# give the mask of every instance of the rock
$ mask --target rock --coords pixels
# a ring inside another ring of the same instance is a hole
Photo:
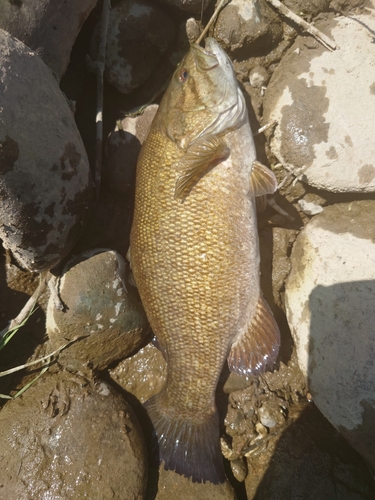
[[[159,393],[166,381],[166,363],[160,350],[150,343],[141,349],[134,355],[120,362],[117,367],[109,371],[111,378],[127,392],[133,395],[142,403]]]
[[[207,8],[210,3],[213,3],[213,0],[160,0],[160,2],[171,5],[179,9],[191,12],[197,13],[201,13]]]
[[[140,500],[144,498],[147,475],[147,464],[145,444],[136,418],[131,408],[120,395],[104,382],[94,383],[74,375],[61,372],[53,375],[45,375],[19,398],[8,403],[0,412],[0,481],[2,498],[20,500],[49,498],[69,500],[88,498],[95,499]]]
[[[332,427],[313,404],[303,402],[291,407],[286,424],[276,435],[268,434],[264,443],[260,442],[260,446],[247,456],[249,472],[245,481],[247,500],[268,500],[272,499],[305,500],[309,499],[340,500],[370,500],[374,498],[375,490],[374,484],[370,474],[362,460],[357,454]]]
[[[25,1],[17,0],[0,1],[0,28],[6,31],[36,52],[59,78],[64,74],[69,62],[71,51],[76,38],[83,24],[96,4],[98,0],[66,0],[62,2],[58,0],[31,0]]]
[[[367,5],[371,5],[366,1],[368,0],[331,0],[330,7],[330,8],[338,11],[339,12],[349,12],[356,8],[360,8]]]
[[[237,59],[243,60],[251,56],[256,52],[260,52],[264,53],[271,47],[277,44],[282,38],[282,21],[273,9],[267,4],[265,0],[257,0],[253,3],[246,0],[231,0],[233,1],[220,12],[215,26],[214,35],[218,42]]]
[[[141,115],[134,117],[126,117],[118,123],[116,127],[110,134],[107,141],[106,153],[103,167],[102,178],[103,183],[109,190],[118,194],[131,194],[134,190],[136,165],[141,146],[147,137],[151,124],[159,106],[153,103],[146,108]]]
[[[375,48],[368,35],[370,29],[375,30],[375,17],[360,15],[355,18],[344,17],[332,18],[327,22],[317,23],[317,27],[331,36],[340,48],[330,52],[311,37],[299,37],[273,74],[266,92],[264,107],[264,124],[276,119],[277,124],[270,142],[272,152],[280,162],[288,165],[298,175],[302,175],[302,180],[315,187],[334,192],[373,192],[375,188],[375,145],[372,132],[375,109],[375,66],[368,65],[368,61],[375,58]]]
[[[212,0],[159,0],[162,2],[174,6],[179,9],[188,11],[193,12],[200,13],[205,10],[210,3],[212,3]]]
[[[186,35],[190,44],[192,44],[196,42],[196,41],[199,37],[201,33],[201,26],[199,22],[195,19],[194,18],[190,18],[186,20],[185,29]]]
[[[173,41],[175,34],[175,27],[172,19],[158,6],[144,0],[123,0],[110,10],[106,54],[106,61],[105,78],[121,92],[126,94],[131,92],[146,81],[160,62],[162,57]],[[91,58],[95,59],[95,50],[93,49]],[[94,37],[94,45],[97,37]]]
[[[330,2],[330,0],[310,0],[307,2],[304,0],[284,0],[283,3],[290,9],[299,16],[307,17],[310,21],[312,17],[316,16],[320,13],[328,10]]]
[[[0,233],[5,248],[10,249],[16,260],[25,268],[36,273],[52,268],[69,252],[79,237],[93,202],[93,187],[87,155],[70,109],[49,69],[38,56],[23,44],[0,29],[0,218],[1,222]]]
[[[124,290],[125,278],[125,263],[120,255],[110,250],[99,249],[82,254],[68,263],[58,283],[59,296],[65,306],[66,310],[57,309],[55,297],[51,295],[48,306],[46,326],[53,350],[76,337],[88,335],[60,353],[59,362],[70,370],[82,371],[85,365],[94,370],[101,370],[131,354],[147,342],[149,326],[136,289],[128,283]]]
[[[309,215],[317,215],[317,214],[322,212],[324,208],[320,205],[313,202],[309,202],[303,199],[302,199],[298,201],[298,203],[302,211],[306,214]]]
[[[267,70],[263,67],[261,66],[257,66],[251,70],[249,76],[249,80],[250,84],[252,87],[259,88],[265,85],[269,79],[269,75]]]
[[[169,500],[172,498],[175,500],[206,500],[210,499],[221,500],[236,500],[236,496],[229,482],[217,485],[209,482],[203,483],[194,483],[190,480],[172,471],[167,471],[161,466],[159,470],[159,478],[158,491],[155,500]]]
[[[375,320],[375,232],[373,220],[375,211],[375,201],[366,200],[326,207],[323,212],[312,219],[298,236],[291,255],[292,270],[287,282],[285,297],[287,317],[297,349],[299,364],[308,381],[309,389],[318,408],[375,470],[375,433],[373,424],[375,416],[375,366],[374,362],[375,340],[373,333]]]

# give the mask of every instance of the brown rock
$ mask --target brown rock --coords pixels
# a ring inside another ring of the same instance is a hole
[[[90,382],[80,377],[62,372],[53,375],[45,376],[19,398],[8,403],[0,412],[0,497],[11,500],[41,500],[47,498],[74,500],[86,498],[95,499],[140,500],[144,498],[147,471],[145,444],[132,408],[107,384]]]
[[[59,361],[70,370],[81,370],[86,366],[95,370],[102,370],[112,363],[128,356],[146,342],[149,328],[147,319],[135,288],[128,284],[124,290],[125,276],[125,264],[121,256],[114,251],[101,249],[82,254],[66,265],[58,286],[59,294],[66,310],[56,309],[56,298],[51,294],[47,314],[47,330],[53,350],[74,338],[86,335],[86,338],[79,340],[61,353]]]
[[[166,381],[166,363],[160,350],[150,343],[145,347],[141,349],[134,355],[124,360],[114,369],[109,371],[112,379],[128,392],[133,394],[142,404],[154,395],[160,392]]]

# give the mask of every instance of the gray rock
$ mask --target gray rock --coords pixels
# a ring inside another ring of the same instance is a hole
[[[220,13],[217,21],[215,25],[214,36],[223,47],[226,50],[235,55],[237,59],[243,60],[252,56],[257,51],[265,52],[269,48],[281,40],[282,36],[282,21],[272,8],[269,6],[265,0],[257,0],[249,2],[248,0],[232,0]]]
[[[134,189],[136,165],[141,146],[147,137],[152,122],[159,106],[154,104],[147,107],[141,115],[134,117],[127,117],[122,120],[110,134],[107,141],[105,158],[103,167],[102,178],[103,183],[111,191],[120,194],[127,194],[132,193]]]
[[[125,358],[141,347],[147,340],[149,325],[136,290],[133,286],[127,284],[127,290],[124,289],[125,277],[125,263],[121,256],[114,251],[100,249],[82,254],[68,263],[58,283],[58,291],[66,310],[57,309],[55,297],[51,294],[47,312],[47,330],[53,350],[78,336],[87,335],[87,337],[74,343],[60,354],[58,361],[70,370],[82,371],[86,365],[91,369],[100,370],[114,362]]]
[[[79,237],[93,202],[93,188],[88,159],[71,111],[66,101],[50,71],[40,58],[22,43],[0,29],[0,222],[0,234],[5,248],[9,248],[18,262],[30,271],[39,272],[52,268],[69,252]]]
[[[250,71],[249,77],[249,81],[251,86],[257,88],[259,88],[265,85],[269,79],[269,74],[267,70],[263,67],[261,66],[257,66]]]
[[[136,418],[131,408],[120,395],[104,382],[94,383],[75,375],[61,372],[53,375],[45,375],[21,397],[8,403],[0,412],[0,472],[1,498],[23,500],[33,499],[39,500],[48,498],[70,500],[82,499],[143,500],[147,478],[147,464],[145,444]]]
[[[375,49],[368,32],[375,29],[375,17],[361,15],[355,18],[341,17],[316,25],[335,40],[339,48],[331,53],[311,37],[299,37],[275,71],[266,92],[264,107],[265,124],[273,120],[278,122],[270,143],[273,154],[306,182],[318,188],[336,192],[373,192],[375,188],[375,144],[373,140],[373,117],[375,113],[375,66],[367,63],[375,58]]]
[[[375,201],[358,201],[347,204],[340,204],[328,207],[309,222],[297,239],[291,255],[292,270],[287,282],[285,297],[287,317],[296,346],[300,366],[308,381],[309,388],[317,406],[326,417],[370,464],[375,470],[375,433],[373,424],[375,415],[375,366],[374,362],[375,340],[374,334],[375,314],[375,230],[374,225]]]
[[[123,0],[110,10],[106,54],[106,63],[105,76],[108,81],[121,92],[126,94],[131,92],[146,81],[160,62],[163,55],[171,45],[175,35],[175,27],[173,21],[162,9],[146,0]],[[94,50],[91,55],[95,58]]]
[[[97,0],[66,0],[62,2],[58,0],[5,0],[0,3],[0,28],[8,32],[36,52],[59,78],[64,74],[69,62],[71,50],[78,34],[84,22],[97,3]]]

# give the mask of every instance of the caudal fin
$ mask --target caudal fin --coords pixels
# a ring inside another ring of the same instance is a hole
[[[202,422],[195,422],[194,419],[172,418],[164,414],[159,404],[160,398],[157,394],[145,403],[144,405],[151,420],[158,440],[159,456],[160,462],[164,462],[164,470],[172,470],[179,474],[192,479],[193,482],[211,482],[215,484],[224,483],[226,480],[220,446],[219,422],[217,413],[210,415]]]

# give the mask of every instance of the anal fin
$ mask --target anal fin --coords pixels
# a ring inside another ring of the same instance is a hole
[[[256,375],[264,371],[268,367],[272,367],[277,357],[280,343],[280,332],[271,310],[264,298],[260,295],[256,310],[248,327],[239,338],[234,341],[228,357],[228,364],[230,371],[242,375]]]

